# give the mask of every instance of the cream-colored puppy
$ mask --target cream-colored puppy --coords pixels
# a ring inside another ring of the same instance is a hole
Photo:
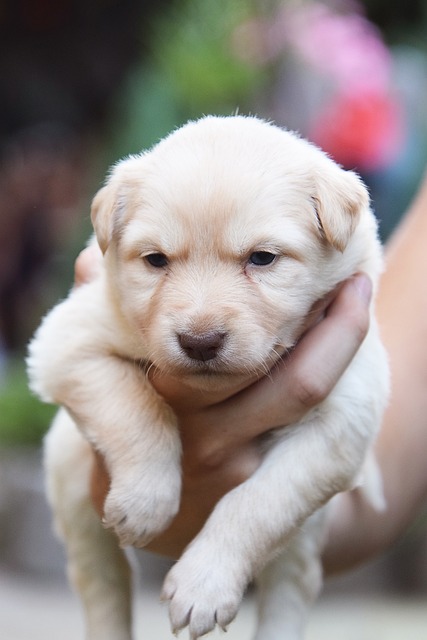
[[[381,268],[381,251],[366,190],[357,176],[340,168],[318,149],[294,135],[253,117],[208,117],[179,129],[148,152],[117,163],[107,182],[94,199],[91,216],[104,261],[98,278],[76,289],[45,318],[30,346],[28,363],[32,389],[43,399],[63,406],[46,440],[46,460],[49,490],[57,524],[67,546],[70,574],[85,604],[89,640],[130,640],[128,568],[113,531],[122,545],[142,546],[166,528],[179,508],[181,444],[174,413],[152,387],[145,373],[150,366],[181,379],[193,393],[217,391],[261,377],[295,344],[312,304],[356,271],[365,271],[375,283]],[[318,592],[321,583],[320,554],[323,506],[338,492],[353,488],[364,466],[386,402],[388,380],[385,356],[373,318],[369,332],[355,359],[329,397],[297,425],[275,430],[263,444],[263,462],[253,476],[221,499],[201,531],[167,575],[162,598],[169,600],[172,629],[188,626],[194,640],[218,625],[225,628],[235,615],[248,583],[255,578],[260,589],[260,612],[256,640],[301,639],[305,611]],[[88,442],[103,454],[113,482],[105,506],[105,530],[99,522],[88,500],[91,453]],[[373,500],[381,504],[381,489],[373,487]]]

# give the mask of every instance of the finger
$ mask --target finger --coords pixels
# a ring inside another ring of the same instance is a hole
[[[366,275],[358,274],[344,283],[326,311],[324,320],[306,334],[293,355],[288,372],[289,383],[288,390],[302,409],[314,407],[329,394],[351,362],[367,334],[369,327],[369,305],[372,293],[372,283]]]
[[[236,417],[236,425],[241,429],[243,424],[247,424],[246,436],[254,437],[273,427],[292,423],[302,418],[308,410],[320,403],[331,391],[352,360],[364,339],[369,327],[369,303],[371,298],[372,288],[369,278],[363,274],[358,274],[344,283],[338,291],[336,296],[326,311],[324,319],[307,332],[292,353],[286,358],[271,372],[271,376],[264,378],[224,403],[218,409]],[[211,408],[212,415],[216,408]]]
[[[102,254],[97,244],[92,243],[83,250],[76,259],[75,266],[75,276],[74,281],[76,286],[79,286],[92,280],[98,275],[99,271]]]

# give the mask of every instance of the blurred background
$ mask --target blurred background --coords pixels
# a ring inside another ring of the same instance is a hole
[[[368,184],[382,237],[386,240],[416,191],[427,161],[427,0],[365,0],[155,0],[3,0],[0,9],[0,601],[0,636],[8,640],[38,637],[36,612],[30,636],[20,631],[23,596],[28,610],[41,599],[46,619],[38,624],[44,639],[58,637],[51,616],[56,608],[74,626],[75,605],[65,587],[62,551],[50,532],[50,517],[44,498],[39,445],[55,409],[41,404],[28,393],[23,359],[27,344],[43,313],[68,291],[72,281],[74,259],[90,234],[90,202],[113,161],[150,146],[174,127],[204,114],[255,113],[299,132],[318,144],[346,168],[356,169]],[[427,591],[426,518],[423,514],[394,549],[367,567],[328,586],[322,601],[333,608],[326,618],[329,636],[336,617],[335,601],[351,597],[348,613],[352,628],[336,638],[400,638],[399,624],[394,617],[402,602],[423,631],[407,631],[406,638],[426,638],[427,614],[411,609]],[[376,629],[374,618],[361,607],[386,597],[381,625],[387,617],[390,625]],[[163,564],[145,557],[145,572],[156,585]],[[366,613],[357,620],[370,620],[366,627],[354,626],[354,607]],[[70,613],[54,599],[64,592],[70,600]],[[48,588],[49,598],[40,597]]]

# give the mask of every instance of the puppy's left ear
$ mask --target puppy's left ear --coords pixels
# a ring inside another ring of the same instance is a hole
[[[315,207],[322,233],[328,242],[338,251],[343,252],[357,224],[361,211],[369,205],[369,198],[367,190],[359,177],[353,172],[344,170],[333,163],[326,171],[320,171],[316,177],[316,193],[314,197]]]

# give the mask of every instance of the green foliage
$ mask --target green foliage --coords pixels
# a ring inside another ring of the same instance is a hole
[[[179,102],[186,106],[191,117],[213,110],[228,114],[240,107],[247,106],[249,97],[262,80],[259,69],[240,59],[233,50],[233,32],[237,26],[250,17],[252,4],[246,0],[187,0],[176,5],[158,25],[152,45],[154,59],[158,64],[166,83],[171,87]]]
[[[42,438],[47,429],[56,409],[51,406],[43,404],[29,392],[24,362],[17,360],[7,366],[6,376],[0,384],[0,445],[17,445],[40,444]]]
[[[233,49],[233,33],[237,26],[254,14],[251,0],[182,0],[173,5],[152,27],[152,35],[149,46],[150,56],[141,59],[140,63],[130,72],[115,105],[109,154],[112,161],[131,153],[136,153],[150,147],[166,134],[189,119],[208,113],[227,114],[248,110],[253,95],[266,80],[264,71],[240,58]]]
[[[130,154],[139,152],[150,147],[184,120],[171,89],[162,76],[152,65],[142,64],[132,70],[129,75],[115,107],[116,117],[112,122],[113,128],[110,135],[110,143],[108,153],[108,157],[105,162],[107,166],[118,159]]]

